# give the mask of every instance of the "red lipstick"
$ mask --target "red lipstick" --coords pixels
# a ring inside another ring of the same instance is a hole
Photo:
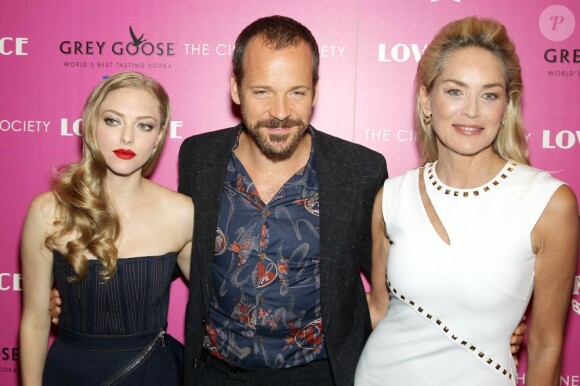
[[[126,149],[116,149],[118,150],[114,150],[113,152],[118,158],[126,160],[129,160],[135,157],[136,155],[133,151]]]

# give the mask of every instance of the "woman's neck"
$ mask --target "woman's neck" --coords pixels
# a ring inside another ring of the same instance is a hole
[[[449,186],[461,189],[465,189],[474,188],[485,184],[491,180],[502,169],[506,162],[493,151],[490,151],[483,154],[478,154],[474,156],[465,156],[456,154],[450,155],[444,154],[440,156],[436,166],[436,172],[440,180],[445,184]]]

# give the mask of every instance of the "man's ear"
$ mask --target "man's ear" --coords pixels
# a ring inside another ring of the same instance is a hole
[[[314,86],[314,91],[312,107],[314,107],[315,106],[317,102],[318,92],[319,81],[316,81],[316,84]]]
[[[237,77],[233,74],[232,73],[230,80],[230,89],[231,97],[234,103],[238,105],[240,105],[240,97],[238,87],[238,82]]]

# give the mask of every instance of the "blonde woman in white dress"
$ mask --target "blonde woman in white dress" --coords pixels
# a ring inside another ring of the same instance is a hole
[[[446,385],[515,385],[517,380],[516,366],[510,352],[510,336],[524,314],[534,291],[527,348],[528,354],[526,385],[558,385],[565,324],[578,252],[578,205],[573,191],[564,183],[529,165],[521,115],[522,80],[518,57],[503,25],[493,20],[471,17],[450,23],[442,29],[427,48],[417,70],[417,118],[420,145],[425,166],[387,180],[374,205],[380,208],[373,224],[374,240],[371,310],[384,308],[390,299],[387,316],[379,322],[366,345],[358,365],[355,385]]]

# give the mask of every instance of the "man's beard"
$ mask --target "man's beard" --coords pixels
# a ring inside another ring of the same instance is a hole
[[[244,115],[244,123],[247,129],[247,133],[251,136],[258,147],[263,154],[270,159],[275,161],[279,161],[287,159],[295,152],[298,146],[308,129],[308,125],[301,120],[288,118],[281,120],[273,118],[256,122],[253,126],[249,125]],[[298,131],[287,134],[275,134],[269,133],[259,130],[261,128],[291,128],[296,127]],[[277,143],[282,146],[276,146]]]

